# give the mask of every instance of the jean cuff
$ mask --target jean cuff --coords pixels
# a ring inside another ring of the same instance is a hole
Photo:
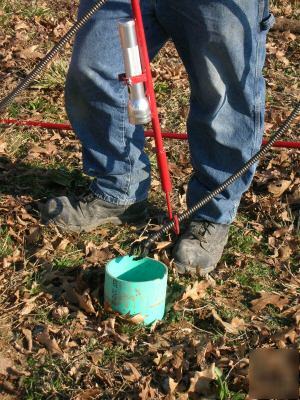
[[[143,199],[129,199],[131,198],[123,199],[117,198],[111,195],[109,195],[103,192],[97,185],[95,181],[93,181],[90,186],[90,190],[95,196],[104,201],[108,203],[113,204],[117,206],[129,206],[138,202],[144,201],[148,198],[146,197]]]

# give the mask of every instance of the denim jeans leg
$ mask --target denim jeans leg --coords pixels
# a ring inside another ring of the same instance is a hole
[[[188,205],[192,206],[201,198],[212,191],[238,169],[260,148],[262,139],[264,114],[265,87],[262,69],[264,64],[266,33],[274,19],[269,13],[268,0],[158,0],[158,16],[161,23],[171,36],[184,63],[189,77],[191,89],[190,111],[187,125],[191,155],[191,161],[195,172],[189,183],[188,192]],[[255,172],[255,166],[249,172],[198,212],[195,219],[202,219],[217,223],[230,224],[234,218],[242,195],[248,188]]]
[[[76,36],[66,84],[66,107],[69,118],[76,134],[82,143],[83,161],[84,172],[88,175],[94,177],[91,189],[97,196],[108,202],[119,205],[131,204],[143,200],[147,197],[150,184],[150,164],[147,156],[144,151],[144,136],[142,126],[136,127],[129,123],[127,112],[128,91],[124,84],[118,81],[118,75],[124,72],[124,66],[118,30],[118,22],[131,16],[130,0],[111,0],[102,8]],[[166,34],[155,19],[151,2],[144,0],[143,9],[147,37],[152,57],[160,49],[166,40]],[[94,0],[80,0],[79,16],[88,10],[93,4]]]

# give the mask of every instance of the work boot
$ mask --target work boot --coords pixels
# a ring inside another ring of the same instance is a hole
[[[228,241],[229,225],[217,224],[204,221],[192,221],[183,235],[179,239],[173,251],[174,262],[176,269],[179,274],[183,274],[188,273],[203,276],[214,270],[221,258],[224,248]]]
[[[49,200],[44,204],[40,205],[41,219],[43,223],[48,224],[52,223],[64,231],[79,232],[89,232],[95,229],[99,226],[107,223],[111,223],[117,225],[124,223],[128,223],[142,221],[145,219],[147,212],[147,200],[130,205],[115,205],[102,200],[93,194],[90,194],[79,199],[67,197],[57,197]]]

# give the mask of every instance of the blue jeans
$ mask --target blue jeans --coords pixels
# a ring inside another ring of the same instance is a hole
[[[187,200],[189,207],[217,187],[246,162],[261,146],[264,118],[265,86],[262,70],[264,64],[266,34],[275,19],[269,12],[267,0],[141,0],[148,46],[151,58],[155,56],[168,39],[172,39],[188,73],[191,88],[190,109],[187,125],[192,164],[194,172],[188,186]],[[118,205],[128,205],[146,199],[150,185],[150,164],[144,149],[143,127],[129,125],[127,113],[127,88],[118,81],[118,75],[124,72],[123,62],[118,31],[118,21],[131,15],[130,0],[110,0],[79,33],[76,38],[66,84],[66,107],[71,124],[82,144],[84,172],[94,178],[90,189],[103,200]],[[229,224],[234,219],[242,194],[248,189],[255,171],[253,167],[248,173],[196,214],[196,219],[203,219],[218,223]],[[93,4],[94,0],[81,0],[79,11],[80,16]]]

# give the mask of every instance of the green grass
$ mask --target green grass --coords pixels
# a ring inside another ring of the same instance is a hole
[[[40,276],[41,274],[35,271],[31,273],[30,273],[25,277],[24,284],[27,290],[29,290],[29,292],[31,296],[35,296],[36,295],[42,291],[42,288],[40,284]]]
[[[27,361],[31,374],[29,377],[25,377],[23,381],[23,394],[22,398],[25,400],[34,400],[57,399],[66,399],[70,398],[69,394],[76,388],[76,383],[67,372],[68,368],[67,362],[60,358],[53,358],[50,356],[46,356],[44,361],[42,364],[33,358],[29,358]]]
[[[248,288],[254,293],[263,290],[271,291],[273,287],[273,281],[276,276],[275,272],[267,265],[257,261],[253,260],[249,260],[246,266],[242,269],[237,269],[234,274],[234,278],[243,286]]]
[[[286,317],[281,316],[281,311],[276,307],[272,305],[267,305],[263,311],[263,315],[262,315],[265,319],[265,323],[268,328],[274,333],[283,328],[291,325],[291,319]]]
[[[84,261],[81,254],[79,256],[79,250],[75,250],[73,251],[67,252],[60,256],[53,259],[53,268],[59,270],[74,268],[78,267],[82,265]]]
[[[120,333],[126,335],[130,337],[133,337],[140,334],[144,331],[144,326],[142,325],[138,325],[127,323],[122,323],[120,326]]]
[[[234,225],[233,224],[230,228],[230,235],[229,246],[235,249],[236,252],[238,252],[251,255],[254,245],[256,242],[254,238],[249,232],[245,235],[244,229],[239,228]]]
[[[32,141],[36,136],[31,130],[18,127],[14,127],[9,133],[5,135],[5,142],[6,140],[7,146],[7,154],[12,158],[22,158],[26,156],[28,151],[28,143]],[[1,133],[0,138],[4,137]]]
[[[13,103],[9,105],[7,110],[10,117],[11,118],[17,118],[20,114],[22,110],[22,105],[19,103]],[[0,19],[0,23],[1,25],[1,21]]]
[[[0,258],[3,258],[8,256],[12,254],[13,252],[14,247],[14,243],[12,239],[8,233],[8,229],[5,227],[0,227]]]
[[[27,3],[25,8],[21,2],[6,0],[0,0],[0,8],[3,10],[4,14],[11,17],[14,13],[26,19],[31,19],[36,16],[37,17],[49,16],[51,13],[51,8],[45,7],[42,0],[40,1],[33,0]]]
[[[235,225],[231,225],[229,235],[229,240],[222,257],[222,261],[227,263],[228,265],[235,264],[236,258],[235,253],[240,253],[244,255],[250,255],[254,254],[255,250],[256,241],[254,237],[254,233],[248,231],[246,236],[244,230],[240,228]]]
[[[104,347],[103,352],[103,356],[101,362],[101,366],[106,366],[111,363],[115,363],[113,364],[119,363],[123,361],[130,356],[130,353],[125,349],[121,346],[120,345],[107,348],[109,347]]]
[[[242,393],[237,393],[233,392],[229,389],[228,384],[222,372],[219,368],[215,368],[215,370],[217,377],[218,398],[218,400],[244,400],[246,397],[246,395]]]
[[[193,313],[184,313],[181,311],[176,311],[172,309],[172,310],[169,311],[165,319],[165,320],[167,324],[176,323],[184,321],[190,322],[192,324],[196,323],[195,322],[195,318]]]
[[[168,82],[166,81],[157,81],[155,84],[155,91],[157,95],[161,95],[161,94],[165,95],[169,93],[170,93],[170,87]]]
[[[62,90],[64,89],[67,70],[68,68],[68,62],[65,60],[58,60],[53,62],[43,75],[41,77],[38,82],[34,85],[32,87],[40,89],[57,89]],[[57,109],[57,107],[54,108]]]

